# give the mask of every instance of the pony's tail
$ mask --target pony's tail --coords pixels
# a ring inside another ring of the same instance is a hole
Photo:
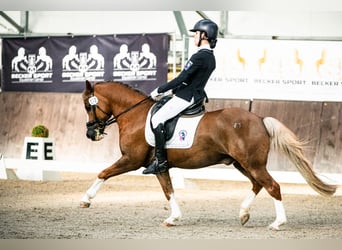
[[[303,143],[298,140],[295,134],[286,127],[279,121],[277,119],[270,117],[264,117],[263,122],[271,139],[271,145],[276,151],[280,151],[289,158],[294,165],[304,178],[309,185],[317,192],[322,195],[326,196],[330,196],[334,194],[337,187],[334,185],[327,184],[317,177],[314,171],[312,170],[311,165],[303,153]]]

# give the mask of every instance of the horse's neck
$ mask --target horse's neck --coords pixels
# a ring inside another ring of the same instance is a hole
[[[110,91],[105,92],[106,95],[112,106],[113,111],[115,116],[116,115],[120,113],[125,112],[135,106],[140,102],[146,98],[147,97],[137,92],[133,89],[128,88],[127,86],[123,86],[119,85],[120,86],[116,86],[117,88]]]

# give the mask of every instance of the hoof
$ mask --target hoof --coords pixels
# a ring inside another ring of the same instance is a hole
[[[280,231],[280,230],[279,226],[271,225],[269,225],[268,228],[268,230],[275,231]]]
[[[244,215],[240,217],[240,221],[242,226],[246,224],[250,217],[250,215],[248,214],[244,214]]]
[[[81,202],[80,205],[81,208],[89,208],[90,207],[90,203],[88,202]]]
[[[280,231],[280,226],[286,224],[287,221],[285,220],[281,220],[283,221],[276,221],[269,225],[268,228],[269,230],[276,231]]]
[[[164,221],[163,224],[163,226],[170,227],[177,226],[174,224],[172,224],[168,222]]]

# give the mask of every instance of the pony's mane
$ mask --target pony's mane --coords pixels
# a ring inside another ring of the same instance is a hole
[[[129,85],[122,82],[116,81],[105,81],[103,82],[97,82],[95,83],[96,85],[101,84],[117,84],[126,88],[132,90],[137,93],[144,96],[148,96],[145,93],[140,90],[133,87]]]

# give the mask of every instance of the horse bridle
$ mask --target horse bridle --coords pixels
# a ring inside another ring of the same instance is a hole
[[[105,111],[98,105],[98,100],[93,91],[92,91],[90,95],[88,100],[88,104],[85,106],[86,110],[91,110],[92,113],[95,119],[86,123],[87,128],[92,128],[95,124],[103,134],[105,127],[117,122],[117,119],[122,115],[128,112],[141,104],[152,97],[148,96],[142,100],[130,107],[123,111],[117,115],[112,114]],[[97,108],[109,118],[104,121],[102,120],[97,117],[96,112],[96,108]]]

